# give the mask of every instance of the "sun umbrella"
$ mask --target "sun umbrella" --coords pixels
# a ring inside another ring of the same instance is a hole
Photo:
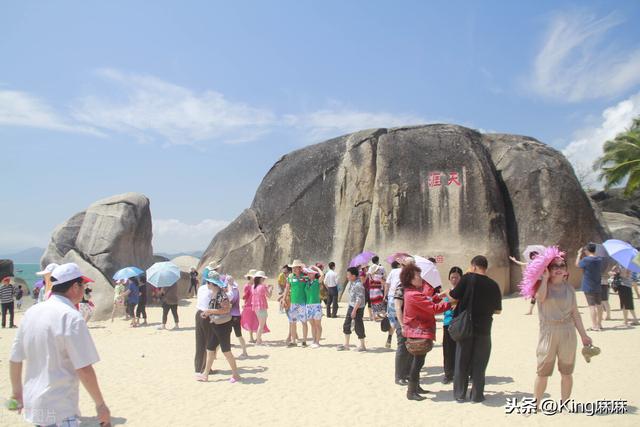
[[[118,280],[129,279],[129,278],[138,276],[144,273],[144,271],[139,268],[134,266],[129,266],[131,267],[126,267],[116,272],[113,277],[113,280]]]
[[[638,255],[638,251],[628,243],[617,239],[611,239],[604,242],[603,245],[610,257],[620,264],[623,267],[634,272],[640,272],[640,265],[633,262],[634,258]]]
[[[44,286],[45,284],[44,280],[42,279],[38,280],[34,283],[34,288],[40,288]]]
[[[177,282],[180,278],[180,270],[178,266],[170,262],[159,262],[154,264],[146,271],[147,281],[148,282],[157,287],[168,287]]]
[[[411,255],[405,252],[396,252],[386,258],[386,261],[390,264],[394,262],[402,259],[408,256],[410,256]]]
[[[375,255],[375,253],[367,251],[366,251],[359,254],[350,261],[349,267],[359,267],[359,266],[368,264]]]
[[[525,262],[529,262],[530,260],[530,255],[533,251],[540,255],[543,254],[546,249],[545,246],[541,245],[528,245],[522,253],[524,261]]]
[[[595,251],[596,256],[601,257],[605,257],[605,258],[609,256],[605,248],[602,244],[596,244],[596,253]]]
[[[427,259],[423,257],[419,256],[414,256],[416,266],[417,266],[422,270],[421,275],[422,279],[428,282],[432,287],[437,288],[442,286],[442,282],[441,277],[439,273],[435,264]]]

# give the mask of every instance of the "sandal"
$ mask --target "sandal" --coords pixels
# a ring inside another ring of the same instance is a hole
[[[349,351],[349,348],[343,345],[339,345],[337,348],[337,351]]]
[[[229,382],[233,384],[238,382],[242,379],[241,378],[237,378],[237,379],[233,377],[232,376],[229,380]]]
[[[208,375],[202,374],[196,374],[195,377],[196,381],[201,382],[208,382]]]

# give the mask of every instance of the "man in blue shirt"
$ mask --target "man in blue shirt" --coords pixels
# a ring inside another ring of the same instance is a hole
[[[576,260],[575,265],[583,270],[583,275],[581,285],[582,291],[584,292],[589,308],[592,324],[591,330],[598,331],[602,330],[602,318],[603,314],[601,294],[601,279],[603,264],[603,258],[596,256],[596,244],[590,243],[583,248],[579,249]]]

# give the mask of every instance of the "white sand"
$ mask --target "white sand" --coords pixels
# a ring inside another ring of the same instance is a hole
[[[551,416],[505,415],[505,398],[531,396],[535,372],[535,352],[538,331],[537,316],[524,316],[528,303],[519,298],[505,299],[503,315],[495,316],[493,331],[493,349],[487,373],[486,400],[483,404],[459,404],[452,400],[451,385],[442,385],[442,349],[439,343],[429,355],[422,376],[422,386],[432,391],[424,402],[407,402],[404,389],[393,384],[394,352],[383,348],[385,337],[377,324],[366,322],[368,353],[337,352],[335,346],[342,342],[342,319],[323,319],[324,335],[323,348],[284,348],[282,342],[286,335],[287,321],[272,303],[268,322],[273,332],[265,336],[271,347],[249,347],[250,359],[239,361],[243,383],[228,384],[229,368],[223,359],[216,362],[213,369],[223,369],[221,374],[210,376],[210,383],[195,382],[193,372],[194,330],[194,308],[191,300],[179,308],[182,329],[178,331],[154,329],[162,315],[159,308],[147,308],[153,326],[131,329],[125,321],[91,323],[91,331],[102,359],[96,366],[98,377],[115,425],[124,424],[135,426],[279,425],[324,426],[349,425],[386,426],[417,426],[438,423],[442,425],[614,425],[640,425],[638,412],[639,396],[640,327],[621,328],[621,311],[613,311],[613,321],[605,322],[606,332],[591,332],[595,344],[604,351],[589,364],[579,355],[575,372],[573,398],[582,403],[602,399],[627,399],[629,414],[588,417],[584,415],[566,414]],[[0,330],[0,397],[9,397],[8,357],[15,330]],[[86,418],[82,425],[96,425],[93,402],[82,389],[80,407]],[[0,425],[26,425],[20,416],[3,408],[0,412]],[[547,390],[551,397],[558,399],[560,377],[555,371]],[[612,306],[618,307],[617,295],[611,295]],[[582,306],[583,320],[588,325],[587,310]],[[584,307],[584,296],[579,292],[579,304]],[[342,303],[338,314],[344,314],[346,305]],[[438,323],[438,341],[443,336]],[[174,324],[169,314],[169,327]]]

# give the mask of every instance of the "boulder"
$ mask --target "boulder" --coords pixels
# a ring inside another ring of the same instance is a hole
[[[473,255],[484,254],[490,259],[490,273],[506,292],[509,288],[508,243],[504,201],[495,169],[480,133],[460,126],[431,125],[418,127],[368,130],[344,136],[284,155],[268,172],[257,191],[252,205],[225,229],[216,235],[201,259],[200,268],[212,261],[223,263],[223,270],[239,277],[250,268],[261,268],[274,278],[280,266],[298,257],[310,262],[334,260],[342,274],[352,256],[366,249],[384,255],[399,250],[439,257],[442,272],[455,265],[465,268]]]
[[[605,222],[611,233],[612,238],[628,242],[635,247],[640,247],[640,219],[635,217],[613,212],[604,212],[603,214]]]
[[[94,269],[94,277],[87,273],[92,279],[96,280],[93,290],[96,312],[94,318],[98,320],[104,318],[111,310],[113,292],[111,278],[116,271],[127,266],[136,266],[146,270],[152,263],[153,255],[151,242],[152,236],[151,216],[148,197],[137,193],[126,193],[98,201],[89,206],[87,210],[75,215],[55,229],[48,247],[41,260],[42,267],[51,262],[60,263],[82,261],[81,268]]]
[[[611,212],[618,213],[637,218],[640,218],[640,192],[637,192],[629,196],[624,196],[624,189],[620,188],[615,188],[613,189],[598,191],[590,193],[591,198],[599,207],[604,212]]]
[[[568,253],[571,283],[576,285],[580,282],[581,272],[577,270],[572,262],[578,249],[590,241],[601,242],[608,237],[607,232],[598,219],[588,197],[582,189],[570,164],[560,152],[530,137],[501,134],[484,134],[482,140],[488,150],[495,166],[500,188],[504,198],[510,253],[522,260],[522,253],[526,246],[531,244],[558,245]],[[510,288],[512,292],[517,290],[517,285],[521,279],[521,268],[514,265],[511,269]]]

